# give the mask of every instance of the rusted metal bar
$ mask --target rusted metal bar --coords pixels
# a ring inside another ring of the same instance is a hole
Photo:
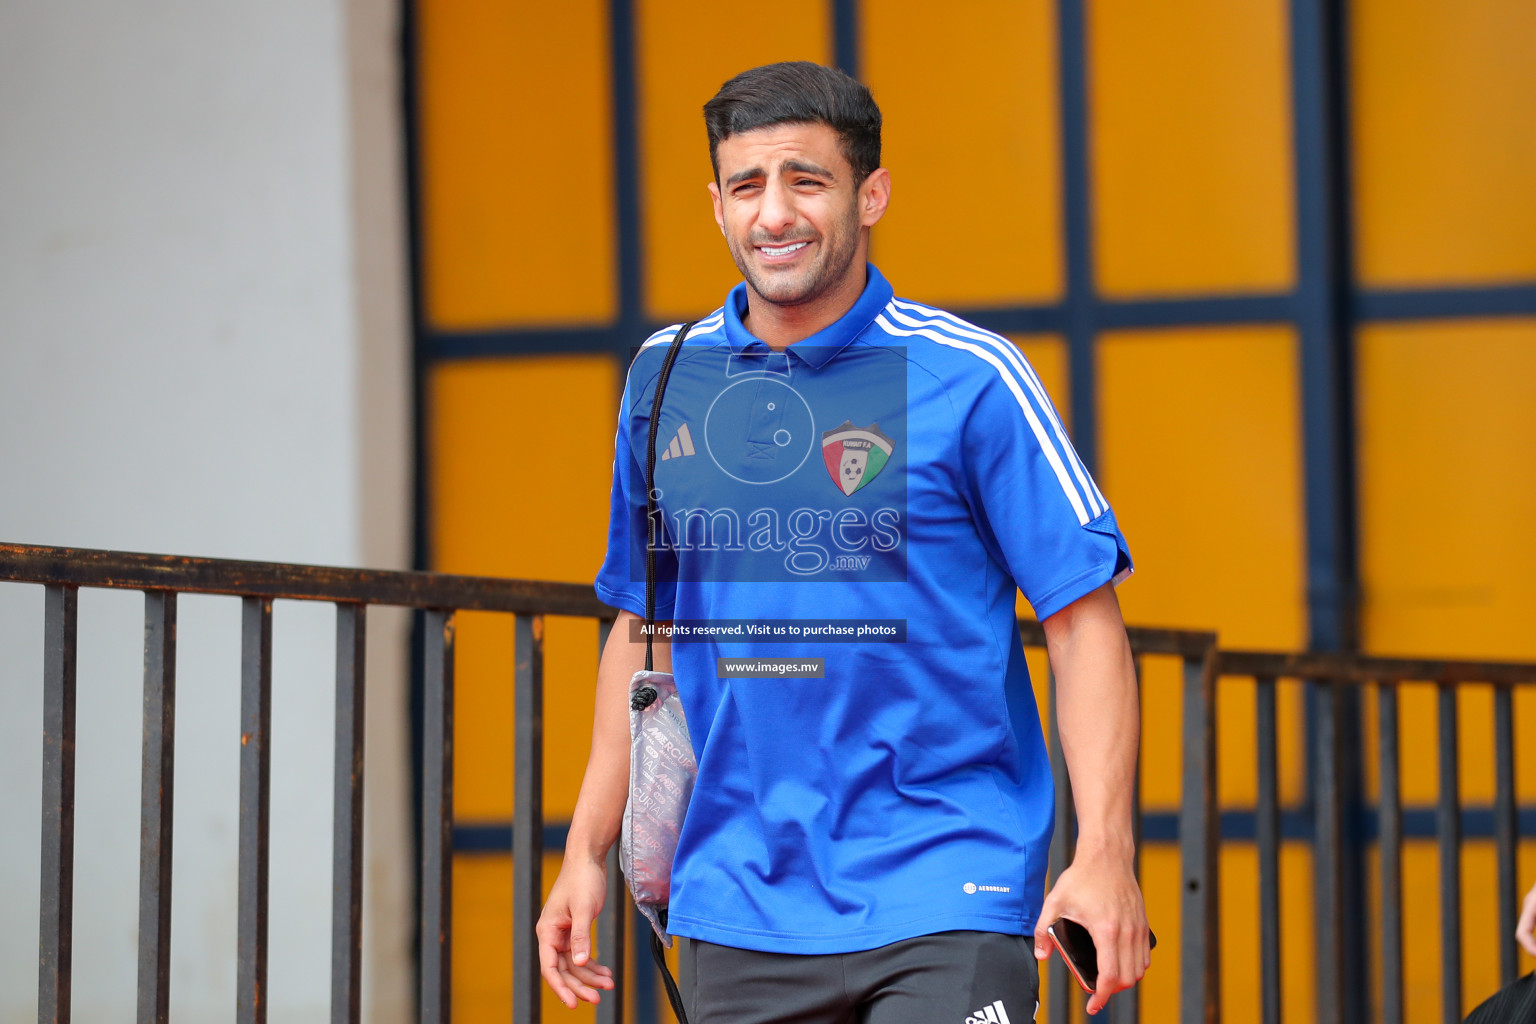
[[[1459,787],[1459,754],[1457,692],[1453,684],[1443,683],[1439,688],[1438,727],[1439,788],[1436,818],[1440,868],[1440,936],[1441,946],[1442,1018],[1445,1024],[1457,1024],[1462,1020],[1461,1003],[1461,814]]]
[[[1276,679],[1262,677],[1256,680],[1257,799],[1256,818],[1260,907],[1259,920],[1261,968],[1261,1019],[1264,1024],[1280,1024],[1282,1019],[1281,984],[1280,822],[1278,784]]]
[[[515,726],[514,809],[512,837],[513,883],[513,1020],[523,1024],[539,1024],[541,1017],[540,976],[535,929],[542,900],[543,820],[543,617],[518,615],[515,623]]]
[[[1344,892],[1343,803],[1341,791],[1342,746],[1339,728],[1343,690],[1327,683],[1311,682],[1314,692],[1316,751],[1314,814],[1315,831],[1314,876],[1316,926],[1317,1018],[1319,1024],[1342,1024],[1346,995],[1344,913]]]
[[[42,832],[40,905],[38,1024],[68,1024],[71,1012],[72,924],[77,640],[78,624],[78,590],[72,586],[53,585],[46,589],[44,628]]]
[[[1499,686],[1494,692],[1495,774],[1496,778],[1494,811],[1499,901],[1498,925],[1501,987],[1514,984],[1519,968],[1519,953],[1515,938],[1520,892],[1517,887],[1518,819],[1516,806],[1512,691],[1509,687]]]
[[[1216,652],[1213,644],[1199,657],[1185,656],[1183,674],[1183,770],[1179,833],[1183,875],[1180,1024],[1216,1024],[1220,1013],[1219,866],[1219,807],[1217,798],[1216,697]]]
[[[265,1024],[267,1003],[268,889],[270,805],[272,601],[262,597],[245,597],[242,603],[242,664],[239,835],[237,909],[237,1024]]]
[[[1400,754],[1398,693],[1395,687],[1379,687],[1377,691],[1380,776],[1378,811],[1378,836],[1381,872],[1382,914],[1381,957],[1382,969],[1381,1024],[1402,1024],[1404,1011],[1402,850],[1403,824],[1400,790]]]
[[[1536,683],[1536,663],[1512,663],[1368,657],[1336,652],[1311,652],[1289,653],[1222,650],[1219,657],[1220,675],[1302,678],[1338,683],[1391,685],[1415,681],[1451,683],[1477,682],[1511,685]]]
[[[626,988],[626,929],[628,894],[620,868],[618,845],[610,849],[607,859],[607,891],[604,909],[598,920],[597,931],[598,947],[602,952],[601,961],[612,970],[614,989],[603,993],[595,1015],[596,1024],[624,1024],[624,995]]]
[[[145,594],[145,634],[141,803],[137,1024],[166,1024],[168,1018],[170,956],[176,635],[176,593],[171,591],[150,591]]]
[[[623,1024],[626,975],[626,911],[629,899],[620,867],[618,847],[616,843],[607,854],[607,892],[603,909],[597,921],[597,942],[602,962],[612,970],[614,990],[603,994],[595,1013],[595,1024]],[[600,660],[614,623],[612,619],[600,619],[598,625],[598,652]]]
[[[423,862],[421,888],[422,908],[420,1011],[422,1024],[451,1024],[451,953],[455,618],[453,610],[429,609],[425,616],[425,634],[422,847]]]
[[[1133,662],[1138,691],[1138,738],[1137,755],[1131,794],[1132,811],[1133,870],[1140,883],[1141,847],[1143,830],[1141,793],[1143,745],[1140,741],[1141,709],[1140,687],[1143,676],[1143,658],[1134,655]],[[1140,1005],[1140,988],[1138,984],[1112,997],[1108,1005],[1111,1024],[1136,1024],[1141,1020]]]
[[[594,617],[615,615],[615,610],[599,601],[588,585],[416,572],[388,571],[8,544],[0,544],[0,581],[128,589],[155,590],[336,602],[348,601],[422,608],[453,608],[527,614],[549,614]]]
[[[1050,707],[1047,723],[1048,747],[1054,782],[1054,825],[1048,860],[1049,884],[1053,886],[1060,875],[1071,863],[1075,846],[1075,813],[1069,777],[1061,745],[1058,723],[1058,693],[1055,673],[1048,670],[1047,685]],[[1050,997],[1047,1013],[1048,1024],[1070,1024],[1077,989],[1061,956],[1053,954],[1049,960],[1048,974]]]
[[[333,891],[331,945],[331,1024],[360,1024],[362,918],[366,628],[366,604],[341,603],[337,605],[334,786],[333,791]]]

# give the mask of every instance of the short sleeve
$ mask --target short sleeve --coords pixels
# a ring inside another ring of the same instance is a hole
[[[635,397],[627,391],[616,434],[606,555],[594,582],[596,593],[606,603],[641,616],[645,614],[645,565],[647,530],[643,458],[649,407],[649,398],[643,398],[643,407],[635,411]],[[656,618],[666,620],[673,618],[677,575],[676,555],[670,546],[663,544],[656,552]],[[637,367],[630,380],[636,382],[644,380]]]
[[[1073,448],[1045,390],[1021,354],[1017,359],[1000,359],[984,375],[979,390],[965,411],[960,431],[965,490],[985,546],[1007,570],[1041,621],[1107,582],[1118,583],[1133,571],[1128,547],[1111,510]]]

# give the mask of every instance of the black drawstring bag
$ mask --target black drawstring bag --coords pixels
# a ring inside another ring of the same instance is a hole
[[[631,739],[630,790],[624,814],[620,846],[620,865],[636,906],[651,924],[650,947],[679,1024],[688,1024],[679,989],[667,966],[664,948],[672,945],[666,930],[671,872],[680,832],[698,770],[681,703],[672,674],[653,670],[653,635],[655,627],[655,552],[662,530],[656,508],[654,478],[660,412],[667,380],[685,338],[695,322],[683,324],[670,346],[659,374],[650,416],[645,465],[647,506],[646,591],[644,631],[646,649],[643,669],[634,673],[628,690]]]

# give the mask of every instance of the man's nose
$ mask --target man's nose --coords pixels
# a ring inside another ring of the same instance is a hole
[[[796,217],[792,196],[787,188],[775,182],[770,182],[765,189],[758,217],[759,227],[765,232],[778,237],[794,224]]]

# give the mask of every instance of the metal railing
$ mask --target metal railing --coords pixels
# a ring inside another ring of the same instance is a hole
[[[1405,835],[1401,787],[1399,686],[1412,683],[1433,684],[1438,696],[1437,747],[1438,789],[1434,821],[1439,863],[1441,1015],[1445,1024],[1462,1021],[1461,849],[1463,840],[1457,695],[1462,687],[1481,685],[1493,688],[1494,784],[1493,822],[1498,879],[1498,940],[1501,986],[1513,983],[1519,970],[1515,933],[1518,898],[1516,863],[1520,834],[1515,785],[1513,692],[1518,686],[1536,686],[1536,664],[1363,657],[1344,654],[1219,651],[1216,668],[1220,677],[1250,677],[1256,684],[1257,801],[1254,830],[1258,848],[1261,1019],[1266,1024],[1281,1022],[1280,863],[1281,811],[1278,793],[1276,686],[1280,679],[1302,680],[1312,692],[1312,838],[1317,899],[1316,946],[1317,1011],[1319,1024],[1343,1024],[1348,979],[1345,973],[1348,867],[1345,837],[1347,818],[1367,809],[1349,806],[1341,777],[1348,758],[1341,722],[1345,694],[1352,688],[1375,687],[1379,781],[1375,812],[1381,893],[1378,930],[1382,982],[1377,997],[1382,1024],[1401,1024],[1404,1018],[1402,853]]]
[[[372,604],[424,610],[424,700],[420,920],[420,1021],[446,1024],[450,1019],[455,611],[470,610],[513,614],[516,622],[516,770],[513,845],[516,939],[513,954],[515,1021],[539,1020],[538,966],[533,934],[542,882],[542,639],[544,614],[598,618],[602,643],[615,612],[580,585],[407,572],[392,572],[0,544],[0,580],[45,586],[42,854],[38,1021],[58,1024],[70,1018],[73,875],[76,659],[79,588],[141,589],[145,594],[143,730],[137,1004],[138,1024],[164,1024],[168,1017],[171,933],[177,596],[182,593],[232,595],[242,598],[236,1021],[255,1024],[266,1020],[272,605],[278,599],[335,603],[337,613],[331,997],[332,1024],[357,1024],[360,1018],[366,610]],[[622,961],[621,882],[615,883],[598,941]],[[599,1023],[619,1021],[619,999],[609,999],[599,1015]]]
[[[357,1024],[360,988],[366,610],[372,604],[423,611],[420,928],[420,1021],[441,1024],[450,1021],[455,613],[460,609],[506,613],[515,617],[512,1016],[518,1024],[538,1024],[541,996],[534,927],[540,903],[545,832],[543,816],[543,621],[546,614],[596,619],[600,651],[616,613],[582,585],[408,572],[390,572],[0,544],[0,580],[44,585],[44,742],[39,1021],[69,1020],[73,877],[75,676],[79,588],[139,589],[146,594],[137,1017],[140,1024],[165,1022],[168,1008],[177,594],[232,594],[243,601],[237,929],[237,1021],[252,1024],[265,1020],[271,691],[272,602],[279,599],[334,603],[337,612],[332,935],[332,1023]],[[1433,682],[1440,689],[1438,835],[1444,932],[1442,951],[1445,1020],[1460,1020],[1459,888],[1462,809],[1458,785],[1456,687],[1473,682],[1493,686],[1496,783],[1494,811],[1500,894],[1501,975],[1507,984],[1518,967],[1513,941],[1519,823],[1514,786],[1513,687],[1536,683],[1536,665],[1363,658],[1341,655],[1218,651],[1214,633],[1134,628],[1127,630],[1139,675],[1147,657],[1173,657],[1181,662],[1182,764],[1176,835],[1180,853],[1179,1019],[1185,1024],[1209,1024],[1220,1019],[1220,938],[1218,868],[1222,818],[1217,798],[1216,711],[1222,677],[1250,677],[1257,682],[1258,796],[1254,828],[1259,854],[1262,1016],[1266,1024],[1280,1020],[1279,815],[1275,681],[1300,678],[1315,690],[1313,800],[1315,878],[1332,913],[1320,924],[1317,966],[1321,1008],[1341,1007],[1346,806],[1339,775],[1346,753],[1338,727],[1339,701],[1348,686],[1376,686],[1381,764],[1378,806],[1381,870],[1382,1020],[1402,1020],[1402,810],[1396,686],[1409,681]],[[616,990],[597,1007],[597,1024],[622,1023],[628,902],[614,854],[610,858],[608,898],[597,927],[597,945],[615,972]],[[1075,826],[1071,794],[1052,714],[1048,740],[1058,791],[1050,877],[1069,864]],[[1046,1021],[1065,1024],[1080,997],[1059,958],[1051,958]],[[1133,989],[1110,1000],[1111,1022],[1140,1021],[1140,995]],[[1044,648],[1044,631],[1037,622],[1019,622],[1025,647]],[[1143,818],[1138,788],[1134,819],[1139,848]]]

